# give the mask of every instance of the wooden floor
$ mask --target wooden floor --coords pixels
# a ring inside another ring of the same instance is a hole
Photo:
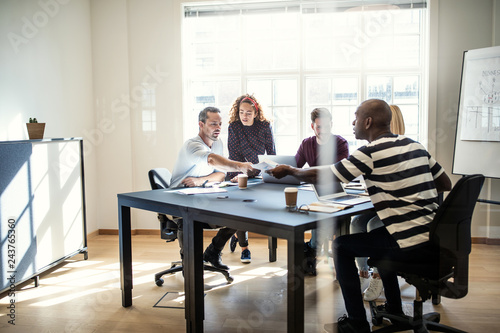
[[[170,260],[179,258],[177,242],[167,244],[156,236],[133,236],[133,270],[134,274],[133,307],[122,308],[119,275],[118,236],[98,236],[89,240],[89,260],[83,260],[83,255],[78,255],[42,276],[38,289],[31,284],[19,286],[16,295],[15,327],[9,324],[8,309],[10,299],[6,293],[0,295],[0,332],[107,332],[185,332],[185,324],[182,295],[183,279],[180,273],[166,277],[163,287],[157,287],[154,282],[154,273],[165,268]],[[278,262],[268,263],[267,238],[251,238],[252,264],[243,265],[239,259],[239,249],[232,253],[226,248],[223,255],[223,261],[230,266],[234,282],[228,285],[221,275],[205,274],[206,295],[205,300],[205,332],[286,332],[286,243],[278,241]],[[500,246],[474,245],[470,259],[470,287],[468,296],[459,300],[443,299],[441,305],[433,306],[427,301],[424,308],[425,312],[434,310],[441,313],[441,323],[449,324],[468,332],[498,332],[500,325],[500,264]],[[306,277],[306,332],[323,332],[323,324],[334,321],[344,313],[343,300],[338,286],[334,281],[334,270],[328,262],[322,259],[318,266],[318,277]],[[405,309],[410,312],[414,289],[401,282]]]

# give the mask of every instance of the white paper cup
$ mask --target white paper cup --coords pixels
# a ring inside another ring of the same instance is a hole
[[[238,174],[238,185],[240,189],[246,189],[247,187],[248,176],[245,174]]]
[[[295,187],[288,187],[284,189],[285,199],[287,209],[288,208],[292,208],[296,207],[297,203],[297,199],[298,189]]]

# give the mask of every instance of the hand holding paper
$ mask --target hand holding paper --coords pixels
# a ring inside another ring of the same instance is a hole
[[[266,171],[276,167],[278,165],[276,162],[269,160],[266,159],[261,162],[257,164],[253,164],[252,166],[254,169],[258,169],[264,171]]]
[[[271,169],[267,169],[266,172],[267,173],[274,177],[278,179],[280,179],[286,176],[291,174],[291,169],[292,167],[288,165],[275,165],[275,167]]]

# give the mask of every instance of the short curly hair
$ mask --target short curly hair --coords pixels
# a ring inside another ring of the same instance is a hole
[[[247,103],[251,105],[254,109],[256,113],[256,119],[262,121],[268,121],[264,115],[262,108],[258,101],[257,101],[253,95],[246,94],[237,98],[233,104],[229,112],[230,120],[229,118],[229,123],[240,121],[239,108],[241,103]]]

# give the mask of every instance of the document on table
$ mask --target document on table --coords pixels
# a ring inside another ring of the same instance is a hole
[[[188,188],[177,190],[176,192],[181,194],[188,195],[199,194],[218,193],[227,192],[227,190],[221,188],[213,187],[204,188],[198,187],[191,187],[193,188]]]
[[[319,202],[314,202],[308,205],[302,205],[299,210],[310,211],[328,213],[332,213],[352,207],[354,206],[350,205],[346,205],[329,203]]]

